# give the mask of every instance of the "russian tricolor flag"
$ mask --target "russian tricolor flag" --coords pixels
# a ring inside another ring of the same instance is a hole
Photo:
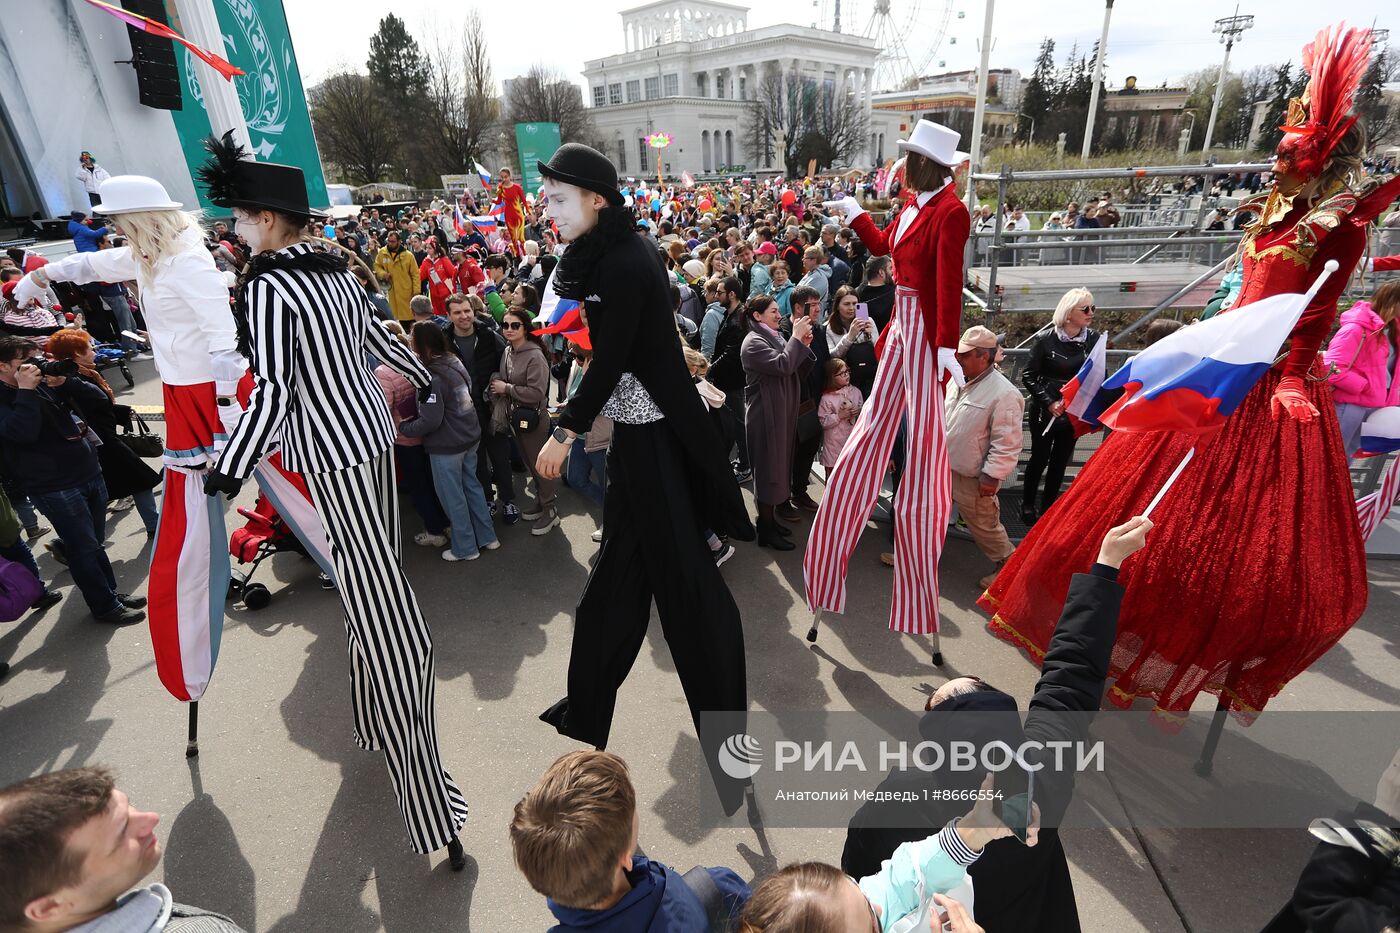
[[[505,205],[503,201],[497,201],[489,209],[488,214],[493,217],[503,216],[505,213]]]
[[[1102,384],[1104,389],[1123,388],[1125,393],[1099,417],[1102,423],[1113,430],[1132,432],[1171,430],[1204,435],[1220,428],[1275,359],[1280,348],[1325,279],[1338,267],[1331,260],[1307,294],[1284,293],[1223,312],[1210,319],[1181,329],[1141,352]]]
[[[498,224],[496,218],[490,215],[485,216],[472,216],[470,220],[473,226],[485,235],[493,234],[498,230]]]
[[[1361,430],[1360,449],[1357,455],[1362,457],[1377,456],[1400,451],[1400,407],[1391,406],[1378,409],[1371,413],[1364,421]]]
[[[1074,428],[1076,438],[1102,427],[1099,417],[1108,404],[1099,400],[1098,396],[1106,377],[1106,356],[1107,334],[1101,334],[1080,370],[1060,391],[1065,405],[1065,412]]]
[[[466,229],[465,220],[459,205],[454,205],[453,216],[453,224],[456,235],[459,239],[466,235]]]
[[[481,182],[484,187],[489,187],[491,180],[491,174],[478,162],[474,162],[474,166],[475,170],[478,175]]]

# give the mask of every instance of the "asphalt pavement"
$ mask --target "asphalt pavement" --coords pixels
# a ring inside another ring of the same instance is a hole
[[[527,523],[501,528],[503,547],[471,563],[445,564],[436,549],[407,546],[406,566],[435,637],[439,727],[444,757],[472,806],[463,838],[470,859],[465,873],[451,873],[443,853],[416,857],[409,850],[380,755],[357,750],[351,740],[345,636],[336,594],[319,588],[313,563],[291,554],[275,556],[258,573],[273,593],[270,606],[252,612],[230,603],[217,670],[200,708],[200,755],[185,759],[186,710],[157,681],[146,627],[111,628],[91,622],[66,570],[40,550],[40,568],[66,595],[61,605],[0,629],[0,657],[14,666],[0,688],[0,782],[86,762],[111,765],[136,805],[161,812],[165,857],[157,873],[179,900],[229,914],[250,931],[543,931],[551,916],[512,865],[507,829],[513,806],[555,757],[578,747],[535,718],[564,691],[575,604],[597,546],[588,539],[599,516],[581,497],[563,489],[563,528],[534,539]],[[851,563],[849,613],[826,618],[817,646],[804,639],[810,620],[801,600],[801,549],[779,555],[746,543],[722,570],[743,612],[752,708],[766,711],[918,708],[931,688],[957,673],[977,673],[1025,701],[1038,673],[1020,652],[989,634],[973,599],[989,565],[969,541],[951,539],[942,562],[944,668],[931,667],[929,639],[894,635],[884,627],[892,577],[877,557],[888,546],[881,528],[867,532]],[[1257,931],[1283,903],[1312,846],[1304,831],[1067,830],[1063,832],[1085,930]],[[656,620],[618,702],[611,750],[628,760],[638,792],[643,849],[682,872],[694,865],[728,865],[748,879],[795,860],[839,860],[844,830],[766,828],[760,816],[738,827],[719,825],[689,715]],[[1284,691],[1269,709],[1394,710],[1400,703],[1400,666],[1393,626],[1400,617],[1400,565],[1372,561],[1370,610],[1341,643]],[[125,588],[142,594],[150,548],[134,510],[111,522],[109,552]],[[149,362],[135,364],[137,388],[117,387],[124,401],[158,407],[159,387]]]

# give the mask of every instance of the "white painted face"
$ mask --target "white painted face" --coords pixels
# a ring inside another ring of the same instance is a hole
[[[543,183],[545,193],[548,199],[547,213],[558,228],[561,241],[570,242],[586,234],[597,223],[599,197],[592,192],[573,185],[546,178]]]
[[[270,215],[264,212],[250,212],[240,208],[232,208],[235,232],[242,237],[249,247],[252,255],[260,254],[267,248],[273,224],[269,220]]]

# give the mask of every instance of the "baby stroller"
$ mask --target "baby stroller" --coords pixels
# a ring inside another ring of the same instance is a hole
[[[95,368],[99,373],[107,369],[114,367],[118,368],[126,382],[128,388],[134,386],[134,378],[127,364],[129,353],[118,344],[93,341],[93,348],[95,356]]]
[[[238,508],[237,512],[247,520],[245,525],[231,533],[229,552],[241,564],[252,564],[246,571],[235,570],[230,581],[228,597],[239,597],[247,610],[257,611],[269,605],[273,596],[265,584],[250,581],[259,565],[273,554],[290,552],[309,557],[305,548],[271,503],[265,494],[260,494],[253,509]],[[324,573],[318,574],[323,589],[333,589],[333,584]]]

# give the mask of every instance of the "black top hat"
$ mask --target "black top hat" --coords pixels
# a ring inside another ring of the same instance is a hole
[[[203,143],[212,156],[197,171],[198,180],[204,184],[210,201],[220,207],[277,211],[297,218],[324,218],[324,213],[310,209],[303,171],[295,166],[252,161],[246,149],[233,140],[233,134],[230,130],[220,139],[211,135]]]
[[[621,206],[624,202],[623,196],[617,188],[617,171],[607,157],[597,150],[579,143],[566,143],[558,148],[547,163],[537,161],[537,168],[542,176],[573,185],[603,195],[612,206]]]

